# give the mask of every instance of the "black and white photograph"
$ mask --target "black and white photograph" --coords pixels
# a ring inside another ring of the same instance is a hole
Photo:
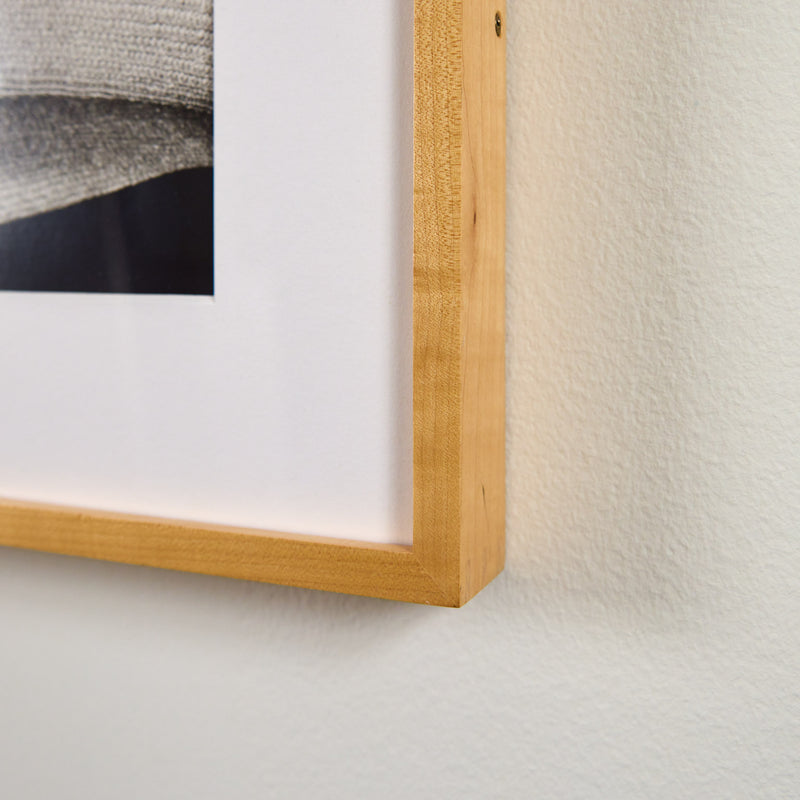
[[[203,295],[214,294],[213,230],[213,0],[0,0],[0,291],[79,292]]]

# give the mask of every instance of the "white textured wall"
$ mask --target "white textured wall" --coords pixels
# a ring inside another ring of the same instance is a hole
[[[509,21],[508,465],[509,565],[505,575],[461,612],[429,609],[10,551],[0,553],[0,795],[9,798],[627,798],[792,798],[800,795],[800,4],[793,0],[510,0]]]

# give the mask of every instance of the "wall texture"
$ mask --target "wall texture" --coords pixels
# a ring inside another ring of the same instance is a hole
[[[800,4],[792,0],[511,0],[509,9],[508,434],[509,563],[505,575],[462,611],[429,609],[11,551],[0,552],[0,793],[7,798],[582,798],[796,798],[800,784],[800,46]]]

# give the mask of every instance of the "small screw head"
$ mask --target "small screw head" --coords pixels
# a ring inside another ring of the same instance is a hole
[[[502,17],[499,11],[495,14],[495,30],[497,37],[501,37],[503,24],[502,21]]]

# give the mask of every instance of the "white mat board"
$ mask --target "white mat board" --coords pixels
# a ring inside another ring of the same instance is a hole
[[[408,0],[261,2],[227,0],[215,10],[215,298],[197,298],[0,292],[0,494],[6,497],[379,542],[411,542],[412,5]]]

